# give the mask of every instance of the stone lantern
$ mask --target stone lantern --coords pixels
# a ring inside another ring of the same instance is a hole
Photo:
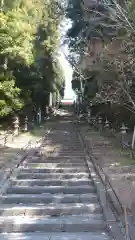
[[[92,117],[91,120],[92,124],[94,125],[96,122],[96,117]]]
[[[102,119],[99,115],[98,120],[98,124],[102,124]]]
[[[99,131],[102,131],[103,129],[102,123],[102,119],[99,115],[98,119],[98,123]]]
[[[110,126],[110,124],[107,118],[106,119],[105,124],[105,128],[109,128]]]
[[[121,132],[122,135],[126,134],[128,129],[128,127],[126,127],[124,123],[122,123],[122,127],[120,128]]]
[[[19,120],[18,116],[15,116],[13,120],[14,132],[14,136],[20,135],[19,134]]]
[[[123,149],[124,147],[128,146],[127,139],[126,141],[126,136],[128,128],[129,127],[126,127],[124,123],[122,123],[122,127],[120,128],[121,132],[121,144]]]
[[[88,109],[88,123],[90,123],[91,111],[92,110]]]
[[[24,131],[28,131],[28,117],[26,116],[24,120]]]

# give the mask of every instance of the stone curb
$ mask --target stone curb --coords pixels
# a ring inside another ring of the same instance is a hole
[[[97,189],[97,192],[100,202],[103,212],[104,217],[106,222],[108,231],[109,231],[111,236],[116,240],[121,240],[125,239],[125,228],[124,230],[120,222],[116,222],[116,218],[113,213],[108,202],[108,206],[106,203],[106,200],[105,187],[99,176],[97,176],[97,174],[94,168],[95,168],[93,164],[94,159],[92,156],[90,151],[88,147],[88,144],[84,138],[84,136],[81,130],[79,128],[78,131],[78,132],[80,140],[85,150],[86,157],[85,158],[87,167],[88,165],[89,172]],[[76,127],[78,128],[78,126]]]
[[[116,212],[117,212],[117,217],[114,218],[121,222],[122,230],[122,232],[126,230],[124,229],[123,231],[123,226],[125,225],[124,222],[124,215],[119,216],[119,210],[117,206],[118,206],[118,205],[115,198],[114,199],[114,195],[111,190],[110,192],[109,190],[109,194],[108,195],[110,200],[114,207]],[[86,145],[87,152],[90,157],[90,158],[92,161],[94,165],[95,159],[95,158],[92,151],[88,149],[90,148],[90,147],[87,140],[86,140],[84,135],[83,134],[81,130],[79,130],[80,133],[83,140],[85,147]],[[128,216],[128,229],[130,230],[128,230],[130,238],[134,240],[135,232],[135,227],[131,218],[131,216]],[[102,181],[103,186],[105,186],[104,177],[103,179],[103,174],[100,173],[100,170],[98,171],[100,176],[100,181]],[[104,190],[105,192],[105,189]]]
[[[37,141],[32,143],[32,141],[30,141],[18,152],[17,157],[18,158],[14,157],[13,156],[12,167],[7,171],[6,175],[4,171],[3,175],[4,174],[2,181],[0,183],[0,195],[3,195],[6,190],[10,184],[10,181],[16,177],[19,173],[19,171],[16,171],[16,170],[21,163],[26,159],[29,154],[30,150],[31,152],[33,149],[33,155],[37,150],[38,149],[41,147],[42,143],[46,137],[46,136],[50,131],[51,129],[46,132],[45,131],[45,136],[43,136]],[[32,144],[33,146],[34,144],[34,151],[33,148],[33,147],[29,149],[28,149],[27,153],[26,151],[27,147]],[[21,155],[21,151],[25,152],[23,153],[25,154]],[[20,152],[20,157],[19,155]]]

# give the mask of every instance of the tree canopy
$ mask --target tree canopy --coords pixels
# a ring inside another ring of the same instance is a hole
[[[68,30],[67,36],[71,52],[73,51],[79,55],[80,66],[79,70],[80,76],[83,75],[85,80],[85,89],[84,93],[89,98],[94,98],[98,95],[98,101],[110,101],[113,103],[122,104],[132,110],[135,109],[134,79],[135,69],[134,60],[135,22],[134,14],[135,12],[135,4],[133,0],[127,2],[125,1],[93,1],[86,6],[82,0],[74,1],[68,0],[67,17],[69,17],[72,23],[72,27]],[[97,55],[90,50],[95,51],[93,42],[95,45],[102,42],[101,52]],[[88,64],[88,62],[92,62],[92,58],[94,63]],[[76,70],[78,68],[74,66]]]
[[[60,38],[59,29],[59,25],[63,14],[60,7],[59,1],[55,0],[38,0],[40,1],[32,0],[1,0],[0,25],[0,116],[5,116],[17,110],[21,109],[25,105],[33,103],[40,107],[44,107],[48,102],[48,97],[50,92],[54,93],[54,95],[61,96],[63,95],[64,77],[58,58],[58,51]]]

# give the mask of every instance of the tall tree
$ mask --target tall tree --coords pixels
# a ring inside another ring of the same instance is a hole
[[[59,25],[61,20],[62,14],[61,10],[59,6],[59,1],[55,0],[51,0],[47,1],[43,0],[35,1],[37,0],[14,0],[12,1],[6,0],[1,1],[0,26],[0,72],[3,76],[0,80],[1,85],[0,106],[0,116],[7,115],[13,111],[17,110],[27,104],[32,102],[41,107],[47,103],[49,92],[57,92],[61,94],[61,90],[63,87],[64,78],[62,77],[61,70],[58,71],[57,67],[58,63],[57,51],[59,44]],[[16,99],[16,104],[11,104],[7,101],[6,92],[10,92],[11,88],[12,90],[10,96],[10,103]],[[11,80],[11,84],[7,84],[10,82]]]

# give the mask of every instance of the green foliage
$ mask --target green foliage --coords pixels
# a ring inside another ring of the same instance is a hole
[[[5,0],[1,6],[3,11],[0,14],[0,73],[3,77],[0,81],[0,116],[6,115],[23,107],[25,104],[32,103],[44,108],[48,101],[49,92],[55,92],[60,95],[63,94],[62,90],[64,86],[64,79],[61,68],[60,68],[56,53],[59,45],[59,25],[62,15],[61,9],[59,6],[59,1],[55,0],[48,0],[50,1],[42,0],[37,1],[35,0]],[[11,72],[11,77],[8,76],[8,72]]]
[[[53,63],[54,73],[54,81],[53,85],[54,89],[57,93],[57,90],[63,98],[64,95],[65,81],[64,79],[65,79],[60,63],[59,62],[59,61],[57,61]]]
[[[80,91],[81,89],[81,81],[79,72],[75,71],[73,72],[72,83],[72,89],[75,91]]]
[[[4,13],[0,13],[0,53],[5,56],[6,56],[11,59],[15,59],[22,62],[22,60],[24,64],[30,64],[33,59],[33,53],[32,55],[33,48],[32,41],[34,37],[32,28],[28,23],[23,21],[23,12],[14,10],[10,11],[8,11],[5,15]]]
[[[115,17],[116,19],[115,11],[113,11],[113,8],[110,8],[111,2],[110,5],[108,0],[106,5],[105,1],[104,3],[97,3],[91,2],[93,3],[89,4],[89,8],[85,7],[82,0],[71,1],[69,0],[68,3],[67,12],[67,16],[71,21],[72,22],[72,26],[69,30],[67,34],[67,36],[70,40],[69,42],[69,46],[71,50],[81,54],[84,50],[84,46],[86,46],[91,39],[95,38],[99,38],[103,40],[110,39],[111,41],[112,36],[116,36],[117,34]]]
[[[80,81],[77,79],[73,79],[72,82],[72,89],[75,90],[73,91],[80,90]]]
[[[16,110],[18,110],[22,108],[24,103],[23,102],[20,97],[21,90],[15,86],[15,80],[9,77],[4,77],[6,76],[2,75],[0,77],[0,116],[5,116],[11,113]]]
[[[85,84],[84,93],[85,97],[95,99],[97,95],[99,101],[109,101],[116,104],[122,104],[132,111],[135,110],[135,35],[135,0],[125,1],[120,0],[114,1],[108,1],[106,0],[98,2],[95,4],[91,2],[88,9],[83,3],[83,1],[79,0],[78,2],[74,1],[69,1],[69,5],[67,9],[67,15],[70,19],[72,23],[72,26],[69,30],[67,36],[69,43],[70,50],[78,54],[79,53],[80,62],[79,77],[83,76],[85,80]],[[90,52],[87,55],[88,45],[92,51],[96,45],[95,38],[104,43],[101,55],[96,56]],[[81,64],[86,57],[93,57],[93,65],[86,64],[86,68],[87,74],[84,70],[85,66],[83,65],[81,70]],[[116,53],[115,49],[111,49],[111,43],[118,39],[118,47],[116,43]],[[73,77],[73,89],[77,88],[78,81]],[[87,69],[88,65],[90,69]],[[93,42],[95,46],[93,47]]]

